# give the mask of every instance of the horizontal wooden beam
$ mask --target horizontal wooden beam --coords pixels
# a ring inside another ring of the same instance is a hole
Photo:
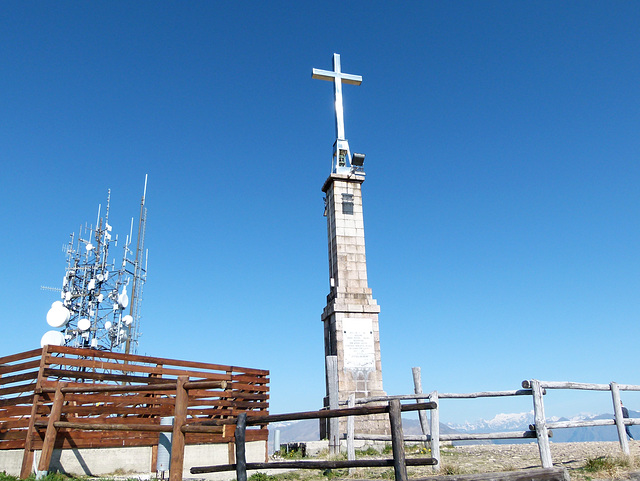
[[[336,469],[366,467],[394,467],[394,458],[390,459],[371,459],[349,460],[313,461],[298,461],[278,462],[256,463],[246,463],[246,470],[277,469]],[[196,467],[190,469],[191,474],[198,474],[218,472],[233,471],[237,468],[234,463],[229,465],[223,465]],[[406,458],[406,466],[423,466],[436,465],[437,461],[433,458]]]

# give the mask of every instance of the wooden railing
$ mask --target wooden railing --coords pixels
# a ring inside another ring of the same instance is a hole
[[[388,402],[392,400],[411,400],[419,402],[431,401],[436,403],[428,421],[424,410],[419,413],[422,435],[405,436],[405,441],[420,441],[430,443],[432,455],[438,462],[435,469],[439,466],[440,456],[440,442],[447,441],[514,439],[533,438],[537,440],[542,468],[551,468],[553,464],[551,456],[549,439],[552,435],[552,429],[574,428],[616,425],[621,450],[626,455],[630,454],[625,426],[640,425],[640,419],[623,418],[620,400],[620,391],[640,391],[640,386],[635,385],[611,383],[607,384],[598,384],[567,382],[547,382],[535,380],[526,380],[522,382],[522,389],[507,391],[495,391],[468,393],[441,393],[437,391],[422,393],[419,368],[413,368],[415,394],[363,398],[355,400],[355,404],[365,405],[369,403]],[[534,410],[534,423],[528,426],[530,430],[511,432],[487,433],[468,433],[440,434],[439,411],[440,401],[444,399],[467,399],[510,396],[531,396]],[[547,422],[545,415],[543,397],[548,389],[565,389],[611,391],[614,411],[613,419],[607,420]],[[351,439],[389,441],[389,435],[355,434],[352,438],[347,434],[347,450]]]
[[[183,378],[189,391],[184,424],[197,424],[204,421],[229,420],[233,423],[239,414],[244,413],[251,418],[267,415],[269,404],[268,371],[263,370],[82,349],[49,346],[44,348],[0,358],[0,450],[24,449],[21,477],[27,477],[31,471],[34,450],[43,449],[48,426],[53,418],[55,434],[49,448],[79,448],[121,446],[153,446],[152,466],[157,455],[158,433],[167,429],[159,424],[161,418],[175,415],[179,396],[178,381]],[[207,443],[232,443],[235,434],[222,426],[204,433],[186,428],[184,432],[186,444]],[[258,423],[257,428],[249,431],[246,438],[252,441],[267,441],[268,431],[264,423]],[[55,398],[57,392],[63,401],[54,413]]]
[[[406,466],[421,466],[438,464],[434,458],[407,458],[405,455],[401,413],[405,411],[431,410],[437,407],[435,402],[420,403],[409,405],[401,405],[399,400],[393,399],[382,406],[362,406],[339,409],[264,416],[259,419],[252,419],[242,415],[238,417],[235,433],[236,464],[194,467],[189,470],[193,474],[198,474],[229,471],[236,470],[236,481],[247,481],[247,470],[272,469],[337,469],[363,467],[394,467],[395,481],[408,481]],[[307,419],[320,419],[358,416],[379,414],[388,413],[391,430],[390,438],[392,446],[393,458],[385,459],[361,459],[317,461],[290,461],[282,462],[250,463],[246,462],[244,443],[246,426],[261,422],[277,422]],[[220,425],[228,421],[209,421],[208,425]]]

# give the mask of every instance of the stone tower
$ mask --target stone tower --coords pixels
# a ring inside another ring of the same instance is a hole
[[[334,81],[336,106],[336,135],[332,164],[332,171],[322,187],[325,197],[325,213],[327,220],[330,284],[330,291],[323,313],[325,356],[337,356],[338,394],[339,401],[346,401],[352,393],[358,398],[384,395],[382,379],[378,316],[380,309],[368,286],[361,187],[365,179],[363,167],[364,155],[351,153],[344,135],[341,83],[361,84],[361,76],[345,74],[340,71],[340,56],[334,53],[334,72],[313,69],[313,78]],[[357,433],[388,433],[389,428],[386,416],[355,417]],[[327,371],[327,397],[324,404],[328,406],[329,380]]]

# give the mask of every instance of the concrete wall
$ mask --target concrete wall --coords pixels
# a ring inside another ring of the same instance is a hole
[[[155,467],[151,468],[152,451],[151,447],[127,447],[123,448],[98,448],[54,450],[50,470],[78,476],[99,476],[121,474],[147,476],[151,473],[155,473]],[[188,445],[185,450],[184,469],[183,477],[193,477],[189,471],[190,467],[229,464],[228,449],[228,444],[205,444],[203,445]],[[5,471],[8,475],[18,476],[20,472],[24,450],[1,450],[0,455],[0,471]],[[265,462],[267,443],[263,441],[246,443],[246,456],[248,462]],[[196,475],[200,478],[216,480],[230,480],[235,478],[235,471],[205,475]],[[36,451],[34,458],[34,472],[40,457],[40,451]]]

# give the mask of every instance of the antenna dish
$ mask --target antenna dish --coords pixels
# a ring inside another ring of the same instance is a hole
[[[126,326],[130,326],[133,322],[133,317],[130,315],[126,315],[122,317],[122,321]]]
[[[124,309],[128,306],[129,302],[129,298],[127,293],[124,287],[121,293],[118,297],[118,304]]]
[[[104,328],[107,330],[111,329],[112,325],[111,321],[106,321],[104,325]]]
[[[85,248],[86,248],[87,251],[90,251],[94,249],[94,246],[90,243],[88,243]]]
[[[54,330],[50,330],[43,335],[41,339],[41,347],[43,348],[47,345],[61,346],[64,345],[65,339],[63,333]]]
[[[70,311],[62,305],[61,301],[57,301],[52,304],[51,309],[47,312],[46,319],[47,323],[52,327],[57,328],[64,326],[68,322],[70,318]]]
[[[78,321],[77,326],[79,330],[84,332],[85,331],[89,330],[91,326],[91,322],[88,318],[83,318]]]

